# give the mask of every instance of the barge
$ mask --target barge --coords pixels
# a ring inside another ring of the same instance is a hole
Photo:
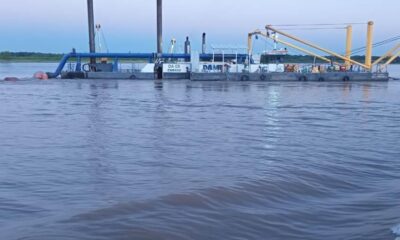
[[[277,29],[270,25],[265,26],[265,31],[257,30],[248,34],[248,46],[244,48],[218,48],[212,47],[212,53],[206,53],[206,33],[202,37],[202,53],[191,51],[189,38],[187,37],[185,42],[184,53],[174,53],[176,40],[171,40],[170,53],[162,53],[161,47],[157,53],[78,53],[74,51],[65,55],[54,73],[46,73],[49,78],[82,79],[119,79],[142,80],[181,80],[204,81],[317,81],[340,81],[344,82],[359,81],[388,81],[390,78],[386,67],[400,56],[400,51],[394,53],[400,49],[400,44],[372,63],[372,49],[374,45],[372,41],[373,22],[368,22],[365,62],[359,62],[352,59],[352,25],[347,26],[346,49],[346,54],[339,54]],[[315,62],[306,64],[295,64],[284,60],[288,55],[288,48],[296,50],[313,57]],[[253,54],[252,37],[258,38],[259,36],[272,41],[274,48],[259,55]],[[281,39],[281,36],[289,38],[290,42]],[[300,47],[292,42],[299,43],[307,47]],[[315,52],[317,50],[326,55],[322,55]],[[129,64],[132,66],[127,68],[122,66]],[[285,47],[278,48],[278,44]],[[382,63],[387,58],[387,62]],[[86,62],[89,58],[90,62]]]
[[[266,25],[264,31],[256,30],[248,34],[246,52],[240,52],[241,48],[228,54],[224,49],[218,52],[207,53],[206,34],[202,35],[201,54],[192,51],[188,36],[184,44],[184,53],[175,53],[176,40],[172,38],[170,50],[168,54],[163,53],[163,41],[162,37],[163,21],[162,0],[157,0],[157,53],[102,53],[96,52],[96,47],[93,0],[87,0],[88,14],[89,46],[90,53],[78,53],[74,51],[64,56],[55,72],[51,73],[40,72],[34,75],[42,79],[51,78],[84,79],[111,79],[152,80],[161,79],[203,81],[346,81],[386,81],[390,79],[386,67],[400,56],[400,43],[372,63],[372,52],[374,45],[378,46],[399,40],[394,38],[373,44],[373,31],[374,23],[371,21],[367,23],[367,34],[365,50],[365,63],[358,62],[353,59],[352,38],[352,24],[324,24],[330,27],[334,26],[340,29],[346,29],[346,46],[345,53],[339,54],[287,33],[271,25]],[[282,57],[287,55],[287,48],[299,51],[306,55],[313,56],[315,61],[311,64],[295,64],[284,61]],[[274,47],[273,52],[265,52],[260,56],[259,61],[253,51],[253,38],[263,37],[268,41],[273,41]],[[131,61],[129,68],[123,67],[127,60]],[[325,64],[316,63],[315,59],[322,60]],[[310,24],[320,28],[323,24]],[[277,44],[286,46],[278,50]],[[290,41],[283,40],[280,36],[290,39]],[[144,62],[139,66],[137,61]],[[100,30],[100,24],[95,28]],[[299,26],[299,24],[285,26]],[[385,63],[381,64],[386,59]]]
[[[54,73],[46,73],[51,78],[55,78],[60,77],[64,79],[114,79],[137,80],[180,80],[203,81],[296,81],[304,82],[307,81],[316,81],[320,82],[329,81],[341,81],[345,82],[358,81],[388,81],[389,77],[388,70],[377,67],[378,71],[368,71],[361,67],[356,67],[352,66],[348,69],[343,66],[335,64],[291,64],[284,61],[285,57],[287,53],[280,50],[263,53],[258,62],[251,58],[246,54],[200,54],[196,53],[186,54],[165,54],[161,55],[153,54],[138,54],[132,53],[128,54],[114,53],[79,53],[73,52],[64,56],[57,69]],[[129,65],[125,63],[129,68],[123,68],[124,63],[120,62],[125,59],[137,61],[139,59],[147,59],[147,63]],[[105,62],[101,62],[93,64],[87,63],[82,63],[82,60],[87,58],[106,59],[112,60]],[[70,59],[75,59],[75,62],[69,62]],[[166,62],[157,60],[158,59],[165,59]]]

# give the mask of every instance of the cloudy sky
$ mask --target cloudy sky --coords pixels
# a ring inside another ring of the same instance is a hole
[[[200,49],[201,32],[208,32],[208,43],[218,45],[232,45],[245,46],[248,32],[258,28],[263,28],[266,24],[321,23],[338,23],[375,21],[375,41],[383,40],[400,34],[397,19],[400,4],[399,0],[335,0],[329,1],[317,0],[173,0],[164,0],[164,46],[167,47],[169,40],[173,37],[178,40],[178,45],[182,45],[185,37],[190,35],[194,49]],[[12,1],[2,1],[0,19],[1,36],[0,41],[0,51],[30,51],[53,52],[68,52],[73,46],[79,51],[87,51],[87,39],[86,0],[14,0]],[[156,48],[156,29],[155,0],[94,0],[96,24],[101,22],[110,52],[153,52]],[[290,31],[293,33],[332,49],[342,52],[345,44],[345,30],[340,29],[332,30],[314,30]],[[354,48],[365,45],[366,25],[355,25],[355,31]],[[259,50],[267,46],[264,40],[258,40],[255,44]],[[377,51],[385,51],[385,47]]]

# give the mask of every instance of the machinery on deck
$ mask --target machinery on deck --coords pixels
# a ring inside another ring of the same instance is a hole
[[[252,40],[253,36],[261,36],[272,40],[276,43],[279,43],[308,55],[309,55],[328,63],[337,65],[344,66],[346,71],[353,71],[354,67],[352,66],[358,66],[358,69],[362,68],[362,70],[372,72],[375,65],[377,67],[376,71],[379,72],[383,71],[387,66],[397,59],[400,55],[400,44],[398,44],[372,63],[372,52],[374,46],[380,46],[384,44],[387,44],[400,39],[398,36],[384,41],[373,44],[373,30],[374,22],[370,21],[367,24],[367,34],[366,47],[360,48],[359,50],[365,49],[365,62],[359,62],[352,59],[352,52],[353,26],[349,25],[345,27],[346,31],[346,45],[345,54],[340,54],[290,34],[278,29],[271,25],[266,25],[266,31],[256,30],[248,34],[248,53],[251,57],[253,53],[253,44]],[[309,49],[288,41],[282,40],[279,36],[281,35],[297,43],[307,46]],[[344,64],[332,61],[332,57],[341,60]],[[324,56],[315,52],[315,49],[325,54],[329,56]],[[383,64],[379,65],[384,59],[388,60]]]

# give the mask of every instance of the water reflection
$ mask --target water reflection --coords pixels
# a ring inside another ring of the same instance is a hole
[[[90,88],[93,89],[118,89],[119,87],[119,82],[114,80],[107,80],[106,82],[102,82],[101,80],[98,82],[93,82],[90,84]],[[93,80],[96,81],[98,80]]]
[[[33,81],[23,85],[7,84],[0,95],[0,102],[6,103],[0,109],[0,142],[8,144],[0,148],[3,157],[0,163],[0,198],[2,202],[19,204],[1,204],[0,215],[7,220],[7,227],[1,228],[3,239],[44,239],[36,236],[72,236],[76,239],[107,239],[146,238],[146,234],[157,232],[151,240],[173,235],[179,240],[189,236],[195,239],[263,239],[267,235],[271,239],[357,239],[360,235],[367,239],[392,239],[390,227],[398,224],[399,165],[398,130],[400,107],[398,95],[400,84],[362,83],[345,84],[341,83],[222,83],[127,81],[59,81],[44,84]],[[54,103],[52,108],[63,120],[42,112],[46,102]],[[35,210],[36,206],[43,206],[45,211]],[[365,105],[361,99],[369,99]]]
[[[119,87],[117,81],[112,81],[110,82],[91,82],[89,85],[88,97],[89,103],[88,108],[89,108],[86,134],[88,147],[87,148],[88,154],[87,159],[90,167],[87,172],[93,172],[93,176],[99,183],[111,172],[116,171],[109,160],[111,158],[111,154],[109,150],[113,143],[110,139],[111,129],[108,120],[108,114],[109,116],[112,102],[112,98],[110,89],[118,89]]]
[[[163,90],[164,84],[162,80],[155,80],[154,83],[154,88],[157,90]]]
[[[342,88],[343,95],[344,97],[348,97],[352,89],[352,83],[344,82]]]
[[[363,90],[363,99],[364,101],[368,101],[370,97],[371,85],[369,84],[363,84],[362,88]]]

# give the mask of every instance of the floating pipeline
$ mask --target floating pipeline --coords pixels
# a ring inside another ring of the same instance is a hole
[[[2,80],[6,81],[10,81],[11,82],[21,80],[19,78],[15,77],[6,77]]]
[[[48,80],[49,78],[48,74],[44,72],[40,71],[36,72],[33,76],[33,78],[40,80]]]

